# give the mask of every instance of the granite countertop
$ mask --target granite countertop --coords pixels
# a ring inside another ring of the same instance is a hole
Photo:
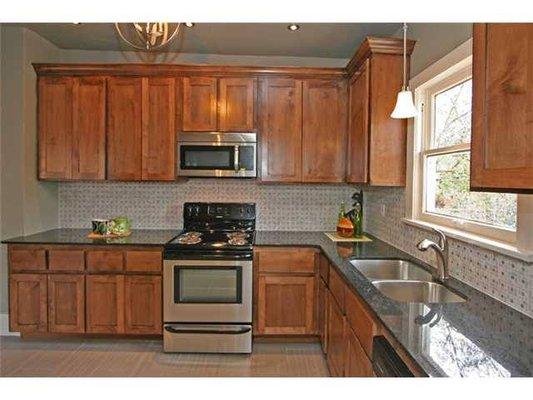
[[[533,319],[454,279],[450,279],[447,285],[467,298],[467,302],[432,305],[399,303],[384,296],[360,273],[348,262],[353,259],[372,259],[389,258],[410,260],[427,269],[431,267],[394,247],[370,235],[372,242],[346,243],[334,243],[321,232],[300,232],[258,231],[256,235],[256,245],[283,246],[311,246],[320,248],[345,280],[367,303],[385,327],[429,376],[533,376]],[[97,244],[148,245],[163,245],[177,234],[177,230],[134,230],[131,236],[125,238],[97,240],[87,239],[87,229],[57,229],[3,241],[3,243],[36,244],[71,244],[86,245]]]

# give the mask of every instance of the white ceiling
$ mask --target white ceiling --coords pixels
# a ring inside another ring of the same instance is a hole
[[[389,36],[398,31],[401,25],[397,23],[311,23],[300,24],[301,30],[292,32],[287,29],[288,23],[196,23],[193,28],[183,28],[177,39],[169,45],[166,51],[186,53],[236,55],[312,57],[339,58],[350,58],[365,36]],[[128,46],[121,42],[112,23],[57,24],[42,23],[40,24],[22,24],[50,41],[60,48],[67,49],[100,50],[127,50]]]

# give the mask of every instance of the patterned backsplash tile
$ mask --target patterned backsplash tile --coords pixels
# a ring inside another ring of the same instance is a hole
[[[449,239],[449,260],[450,272],[452,276],[528,315],[533,318],[533,266],[519,260],[457,240]],[[416,249],[416,243],[426,237],[436,240],[436,236],[425,230],[405,224],[401,220],[405,215],[405,190],[401,188],[370,188],[365,190],[365,229],[381,239],[426,262],[435,266],[435,259],[432,252],[421,252]],[[382,205],[385,205],[385,215],[381,214]]]
[[[345,185],[264,185],[248,180],[193,179],[183,183],[125,183],[103,182],[61,183],[59,187],[59,211],[60,227],[77,228],[89,227],[92,218],[107,218],[122,215],[130,217],[134,228],[146,228],[177,229],[182,226],[182,207],[184,202],[204,201],[233,202],[255,202],[257,209],[257,230],[306,230],[317,231],[334,229],[339,208],[341,201],[349,202],[355,188]]]

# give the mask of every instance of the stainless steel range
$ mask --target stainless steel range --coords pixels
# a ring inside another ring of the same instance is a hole
[[[164,352],[193,352],[250,353],[252,349],[252,272],[253,246],[255,234],[255,204],[227,203],[184,203],[184,231],[165,245],[164,260]]]

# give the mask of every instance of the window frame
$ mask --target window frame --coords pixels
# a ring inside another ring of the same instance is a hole
[[[472,60],[470,47],[470,55],[458,59],[451,54],[449,58],[446,56],[441,60],[441,64],[436,73],[427,70],[420,74],[419,84],[410,85],[415,88],[415,104],[419,112],[413,123],[412,155],[413,175],[411,179],[411,206],[408,210],[410,217],[416,221],[453,229],[457,231],[507,243],[513,245],[517,243],[518,220],[518,195],[517,199],[517,231],[480,222],[473,221],[426,211],[426,180],[427,176],[426,161],[429,156],[452,154],[471,150],[471,142],[437,148],[431,148],[431,140],[433,135],[434,121],[434,105],[433,96],[472,78]]]

